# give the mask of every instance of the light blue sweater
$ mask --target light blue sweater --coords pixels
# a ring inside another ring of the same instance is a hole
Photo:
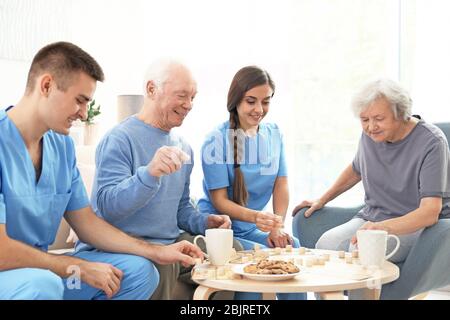
[[[128,118],[112,129],[100,142],[96,151],[96,170],[91,199],[91,203],[96,214],[115,226],[129,234],[142,238],[148,241],[168,244],[174,242],[180,233],[180,228],[193,234],[204,234],[207,221],[208,214],[198,212],[190,202],[190,177],[193,167],[193,153],[191,147],[180,137],[172,132],[166,132],[148,125],[133,116]],[[190,155],[191,160],[184,164],[180,170],[172,174],[156,178],[150,175],[147,167],[158,149],[163,146],[177,146]],[[81,249],[85,245],[81,244],[76,249]]]

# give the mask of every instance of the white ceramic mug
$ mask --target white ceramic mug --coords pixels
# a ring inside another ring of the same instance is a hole
[[[393,235],[389,235],[386,231],[380,230],[357,230],[357,243],[359,252],[359,256],[361,264],[365,266],[373,266],[382,267],[383,263],[388,259],[392,257],[398,250],[400,246],[400,240],[397,236]],[[388,238],[394,238],[397,242],[395,247],[393,251],[386,256],[387,244]]]
[[[233,244],[233,229],[221,229],[217,228],[215,229],[208,229],[204,232],[206,236],[199,235],[194,238],[194,244],[198,245],[197,243],[198,239],[202,238],[206,244],[207,253],[209,257],[211,264],[218,266],[224,265],[228,263],[231,257]]]

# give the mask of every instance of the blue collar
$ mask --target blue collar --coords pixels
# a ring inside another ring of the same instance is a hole
[[[6,112],[12,108],[14,106],[10,106],[5,109],[3,110],[0,110],[0,120],[2,120],[6,118],[7,116]]]

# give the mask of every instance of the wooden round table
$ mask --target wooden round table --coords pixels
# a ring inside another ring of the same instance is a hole
[[[309,250],[304,256],[295,253],[283,254],[278,257],[270,257],[273,259],[286,259],[296,257],[303,259],[309,255],[313,257],[326,253],[330,255],[330,260],[323,265],[305,266],[300,266],[300,274],[292,279],[280,281],[271,281],[253,280],[242,277],[241,279],[227,280],[208,279],[204,280],[193,280],[199,284],[194,294],[194,300],[207,300],[213,292],[225,290],[229,291],[252,292],[259,292],[263,294],[263,299],[275,299],[275,293],[312,292],[318,293],[322,299],[344,299],[343,290],[357,290],[352,292],[357,294],[358,299],[379,299],[382,285],[396,280],[399,276],[399,268],[393,263],[386,261],[382,268],[370,268],[364,267],[359,264],[357,259],[353,259],[354,263],[347,263],[345,258],[338,258],[338,252],[326,250]]]

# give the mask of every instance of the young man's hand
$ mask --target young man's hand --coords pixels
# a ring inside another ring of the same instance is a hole
[[[103,290],[109,299],[118,293],[123,275],[123,272],[110,264],[94,262],[84,261],[78,264],[81,274],[81,281],[86,283],[95,288]]]

